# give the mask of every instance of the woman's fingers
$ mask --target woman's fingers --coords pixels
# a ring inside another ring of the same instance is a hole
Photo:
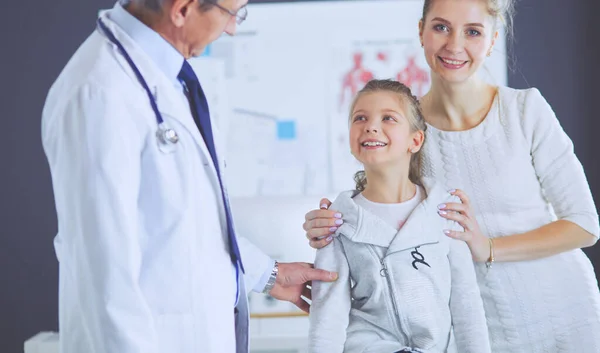
[[[455,239],[465,241],[469,240],[470,238],[468,234],[464,232],[451,230],[444,230],[444,234],[445,234],[449,237]]]
[[[309,240],[310,246],[316,249],[322,248],[328,245],[333,240],[333,236],[332,236],[343,223],[342,214],[334,210],[329,210],[331,203],[328,199],[324,198],[320,200],[320,209],[312,210],[305,215],[305,221],[303,224],[303,228],[306,232],[306,236]]]
[[[329,236],[320,240],[311,240],[309,243],[312,248],[316,249],[320,249],[330,244],[333,239],[333,236]]]
[[[438,205],[438,209],[440,210],[449,211],[460,212],[467,215],[468,215],[470,211],[469,206],[461,203],[445,203],[443,204]]]
[[[319,204],[320,205],[320,209],[328,209],[331,205],[331,201],[330,201],[326,198],[322,198]]]
[[[441,210],[437,212],[443,217],[447,219],[452,220],[457,222],[467,231],[471,229],[469,223],[469,218],[464,215],[460,213]]]
[[[303,224],[304,230],[308,231],[314,228],[323,228],[338,227],[343,224],[343,220],[342,220],[338,218],[319,218],[308,221],[307,221]]]
[[[336,227],[326,227],[322,228],[313,228],[307,231],[306,234],[307,239],[312,240],[319,240],[327,237],[333,234],[334,234],[337,229]]]
[[[451,194],[456,196],[459,197],[459,198],[463,204],[470,205],[470,200],[467,195],[463,190],[457,189],[450,192]]]
[[[309,221],[314,219],[325,218],[337,218],[341,220],[342,216],[339,212],[332,210],[319,209],[315,209],[308,212],[305,216],[305,221]]]

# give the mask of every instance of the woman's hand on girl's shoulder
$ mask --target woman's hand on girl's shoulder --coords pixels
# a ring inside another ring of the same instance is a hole
[[[320,203],[320,208],[308,212],[305,216],[305,221],[303,224],[303,228],[306,232],[306,236],[309,241],[310,246],[316,249],[322,248],[330,244],[333,239],[333,235],[340,225],[343,224],[342,215],[338,212],[327,209],[331,206],[331,202],[327,199],[322,199]]]
[[[449,193],[456,196],[460,199],[461,203],[449,203],[438,205],[440,216],[450,220],[456,221],[463,229],[463,231],[453,230],[444,230],[445,234],[452,238],[465,241],[469,247],[474,261],[479,262],[484,262],[488,260],[490,256],[490,250],[489,239],[481,231],[471,206],[470,200],[464,191],[460,190],[454,190]]]

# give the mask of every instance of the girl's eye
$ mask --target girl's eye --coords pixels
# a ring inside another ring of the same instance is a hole
[[[367,119],[364,116],[360,115],[359,115],[354,118],[355,123],[357,121],[361,121]]]
[[[387,115],[388,116],[384,116],[383,118],[384,122],[385,120],[390,121],[395,121],[395,118],[391,116]]]

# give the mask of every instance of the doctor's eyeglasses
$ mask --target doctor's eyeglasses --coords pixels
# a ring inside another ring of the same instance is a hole
[[[221,10],[226,12],[231,16],[236,18],[236,22],[238,25],[245,21],[247,17],[247,9],[246,5],[245,5],[236,11],[231,10],[224,7],[217,2],[220,0],[205,0],[205,2],[212,4]]]

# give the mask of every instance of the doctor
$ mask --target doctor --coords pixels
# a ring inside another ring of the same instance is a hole
[[[242,238],[236,238],[224,183],[225,166],[219,145],[219,134],[211,125],[209,108],[198,80],[186,60],[203,52],[204,48],[224,32],[232,36],[246,16],[246,0],[132,0],[123,7],[119,4],[101,14],[96,29],[76,52],[50,90],[43,112],[42,125],[43,145],[51,170],[59,228],[55,243],[59,266],[59,324],[61,353],[226,353],[248,352],[248,327],[247,290],[269,293],[277,299],[290,301],[306,311],[309,306],[300,296],[311,296],[306,284],[312,280],[334,281],[337,274],[316,270],[306,263],[276,263]]]

